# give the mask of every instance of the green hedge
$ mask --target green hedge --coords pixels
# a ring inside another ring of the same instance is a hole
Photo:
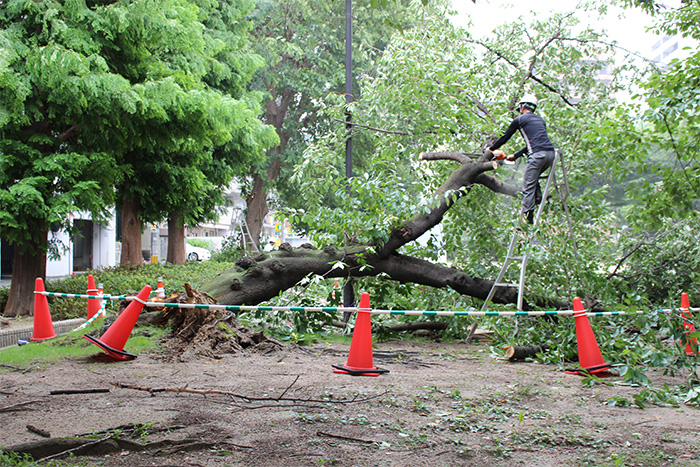
[[[163,283],[166,295],[183,290],[183,284],[187,282],[195,288],[199,289],[212,278],[221,272],[232,267],[233,263],[206,261],[204,262],[188,262],[185,266],[150,264],[127,267],[123,266],[80,273],[66,278],[49,280],[45,284],[46,290],[50,292],[78,294],[86,294],[87,288],[88,274],[92,274],[96,285],[102,283],[105,294],[117,295],[124,294],[135,294],[142,290],[144,286],[149,285],[156,290],[159,276],[163,278]],[[87,302],[83,299],[77,299],[49,297],[52,320],[58,320],[83,317],[87,314]],[[0,302],[4,308],[9,292],[9,287],[1,287],[0,292]]]

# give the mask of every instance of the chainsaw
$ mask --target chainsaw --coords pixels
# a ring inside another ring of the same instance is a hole
[[[486,148],[485,152],[487,156],[490,155],[490,160],[499,161],[499,164],[514,164],[514,161],[507,160],[507,156],[505,152],[501,150],[496,150],[492,151]]]

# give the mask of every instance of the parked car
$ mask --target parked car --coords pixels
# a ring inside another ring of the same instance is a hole
[[[185,249],[186,259],[192,261],[205,261],[211,259],[211,255],[210,251],[204,248],[194,246],[188,243],[185,243]]]

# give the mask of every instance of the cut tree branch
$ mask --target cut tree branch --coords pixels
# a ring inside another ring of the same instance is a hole
[[[414,240],[441,222],[445,213],[460,199],[469,193],[474,184],[480,184],[496,193],[517,197],[519,189],[486,173],[498,167],[484,155],[474,162],[464,154],[453,152],[421,154],[421,158],[426,161],[449,160],[459,162],[459,166],[433,195],[433,205],[389,232],[389,237],[381,247],[377,248],[371,245],[351,242],[341,247],[332,245],[319,250],[308,244],[295,249],[288,244],[282,244],[278,252],[260,253],[253,257],[245,257],[238,260],[235,267],[218,275],[209,283],[204,285],[204,290],[221,304],[235,305],[244,304],[254,305],[271,299],[284,290],[292,288],[310,274],[331,278],[364,277],[385,274],[391,279],[403,283],[412,283],[440,288],[448,287],[464,295],[485,299],[493,284],[491,280],[475,278],[462,271],[397,253],[401,247]],[[526,295],[522,309],[528,310],[537,307],[568,308],[569,302]],[[493,298],[493,303],[517,303],[517,292],[510,288],[499,288]]]
[[[285,395],[297,381],[298,377],[277,397],[268,396],[262,397],[249,396],[229,391],[214,389],[189,389],[187,385],[180,387],[164,387],[158,388],[141,386],[125,383],[110,381],[110,384],[119,388],[136,390],[148,392],[153,396],[162,392],[170,392],[178,394],[186,393],[206,396],[209,395],[222,395],[238,399],[247,402],[282,402],[305,403],[317,403],[345,405],[349,404],[365,402],[383,396],[385,393],[372,396],[362,397],[356,395],[352,398],[347,400],[306,398],[285,397]]]

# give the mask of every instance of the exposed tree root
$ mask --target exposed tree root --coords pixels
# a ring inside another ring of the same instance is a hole
[[[119,437],[113,432],[97,440],[88,438],[67,438],[47,439],[6,448],[6,451],[29,455],[36,461],[45,461],[63,458],[69,455],[82,456],[101,456],[112,453],[126,451],[137,452],[152,451],[155,456],[172,454],[176,452],[189,451],[199,451],[213,449],[223,445],[241,449],[252,449],[251,446],[240,445],[223,440],[221,441],[205,442],[198,438],[187,438],[180,440],[163,440],[144,444]]]
[[[274,353],[286,347],[283,343],[266,336],[261,332],[254,332],[239,324],[233,313],[221,310],[214,310],[207,308],[184,308],[168,307],[161,310],[159,314],[150,321],[162,325],[170,323],[173,332],[165,339],[165,345],[172,355],[176,356],[181,361],[186,361],[192,358],[203,357],[219,359],[225,354],[233,354],[245,351],[253,351],[263,353]],[[167,303],[210,304],[216,304],[216,300],[204,293],[199,292],[186,283],[184,284],[185,292],[166,298]]]

